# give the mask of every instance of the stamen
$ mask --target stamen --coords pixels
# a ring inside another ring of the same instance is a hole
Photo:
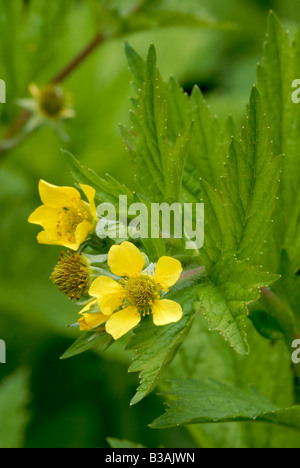
[[[84,293],[89,289],[90,279],[90,269],[87,261],[82,253],[65,252],[63,251],[53,272],[50,278],[53,283],[57,286],[59,290],[68,296],[72,300],[74,299],[79,300]]]
[[[39,104],[41,111],[49,117],[54,118],[59,117],[61,112],[63,111],[67,104],[66,96],[62,88],[58,86],[54,85],[50,85],[41,90],[41,94],[39,100]]]
[[[150,276],[140,276],[138,277],[134,277],[127,280],[124,285],[126,293],[126,302],[130,305],[138,308],[141,314],[146,315],[151,312],[151,308],[156,300],[160,299],[161,295],[161,291],[158,285],[154,282]]]
[[[57,232],[60,237],[65,237],[70,242],[75,242],[75,235],[78,225],[85,221],[92,221],[90,212],[89,212],[85,203],[82,200],[74,202],[72,206],[65,207],[59,212],[58,216],[59,216],[57,224]]]

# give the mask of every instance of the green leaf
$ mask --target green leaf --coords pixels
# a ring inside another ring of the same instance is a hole
[[[206,266],[208,274],[208,281],[199,286],[200,307],[210,323],[211,330],[219,330],[232,347],[239,353],[246,353],[248,349],[246,344],[245,319],[248,313],[247,306],[260,298],[259,288],[272,284],[280,276],[271,275],[253,267],[258,261],[263,246],[267,239],[270,227],[270,220],[276,201],[276,195],[281,165],[281,158],[274,158],[269,140],[269,133],[258,92],[255,86],[252,90],[246,128],[243,129],[240,142],[233,138],[230,148],[228,160],[225,166],[226,174],[222,179],[221,191],[214,189],[207,183],[201,180],[202,195],[205,206],[205,243],[200,253]]]
[[[231,348],[227,344],[219,334],[210,332],[207,328],[206,320],[199,314],[195,319],[190,333],[180,348],[172,365],[164,378],[169,380],[187,379],[202,380],[206,377],[245,389],[250,385],[255,388],[268,399],[278,408],[287,408],[294,405],[294,394],[293,389],[294,377],[290,363],[291,349],[287,349],[283,340],[273,341],[268,340],[259,335],[251,322],[247,319],[247,337],[250,347],[250,352],[247,356],[238,354]],[[266,447],[270,448],[281,447],[299,447],[299,434],[284,427],[266,424],[255,424],[242,422],[234,424],[229,423],[188,426],[187,430],[195,432],[201,446],[216,448],[254,448]]]
[[[199,306],[209,321],[212,330],[219,330],[234,349],[241,353],[247,353],[245,330],[245,319],[248,313],[247,305],[259,299],[259,287],[268,286],[279,278],[263,273],[258,269],[252,268],[249,259],[255,264],[268,235],[270,220],[276,201],[276,195],[281,166],[281,158],[274,158],[265,117],[258,91],[254,87],[251,94],[246,128],[242,132],[241,141],[233,139],[229,151],[228,161],[225,166],[226,176],[222,178],[221,188],[218,192],[205,182],[201,183],[202,194],[205,204],[206,218],[205,244],[201,253],[208,272],[208,281],[200,284],[197,293],[200,301]],[[220,150],[224,144],[219,128],[214,122],[199,90],[195,88],[190,99],[184,94],[173,78],[168,85],[163,83],[156,69],[156,60],[155,51],[151,47],[145,69],[146,79],[143,91],[139,91],[140,101],[133,119],[138,129],[138,122],[144,121],[139,128],[143,137],[148,131],[148,141],[140,139],[139,144],[132,132],[123,133],[136,158],[136,163],[145,149],[152,147],[152,158],[145,153],[141,168],[145,184],[150,185],[159,179],[159,185],[151,187],[152,196],[165,185],[165,196],[170,195],[168,181],[164,179],[164,161],[170,159],[161,159],[160,145],[157,136],[157,121],[159,121],[159,95],[165,96],[165,106],[167,110],[169,126],[167,137],[174,141],[178,129],[182,129],[189,119],[194,119],[194,133],[190,147],[190,155],[199,155],[199,163],[211,182],[220,181],[222,158],[213,157],[222,154]],[[127,44],[126,49],[130,65],[134,72],[137,88],[141,85],[143,66],[140,58]],[[247,259],[244,264],[229,258],[229,254],[237,255],[237,259]],[[151,159],[148,176],[144,165]],[[225,280],[230,277],[235,278],[235,282],[230,284]],[[149,94],[149,100],[143,98],[144,94]],[[243,283],[239,284],[241,274]],[[199,152],[199,148],[203,148],[203,153]],[[151,114],[150,121],[146,119]]]
[[[265,308],[258,302],[249,307],[249,312],[250,312],[249,316],[257,330],[262,336],[273,341],[280,340],[283,338],[283,332],[277,320],[273,317],[272,310],[271,312]]]
[[[159,113],[166,112],[165,118],[162,122],[161,134],[167,136],[167,140],[173,147],[178,139],[177,147],[181,146],[180,140],[184,141],[184,135],[193,121],[193,133],[189,144],[184,144],[188,154],[183,175],[183,193],[194,201],[199,201],[200,190],[199,181],[200,175],[215,186],[220,187],[220,177],[224,172],[223,162],[227,153],[230,140],[229,125],[222,131],[218,119],[212,116],[199,88],[195,87],[190,97],[184,92],[174,77],[170,78],[169,82],[165,84],[156,68],[156,59],[153,48],[150,49],[147,67],[144,60],[126,43],[126,53],[129,65],[134,77],[134,90],[138,95],[138,99],[133,99],[134,110],[131,115],[134,125],[131,130],[122,129],[122,133],[135,162],[141,161],[141,169],[149,184],[154,184],[152,179],[158,170],[157,181],[163,184],[164,174],[162,169],[169,169],[160,165],[158,169],[148,161],[149,171],[148,175],[144,173],[147,161],[147,152],[145,146],[147,142],[156,140],[156,146],[149,148],[154,156],[157,152],[158,142],[156,137],[145,139],[139,143],[139,141],[149,130],[146,123],[144,127],[138,126],[141,116],[136,123],[137,115],[144,113],[144,119],[158,120]],[[150,104],[147,108],[144,103],[146,99],[144,88],[148,90]],[[151,79],[154,84],[153,89],[146,87],[145,81]],[[143,166],[140,152],[144,153],[145,163]],[[149,61],[151,65],[151,75],[149,78]],[[184,153],[181,160],[181,166],[184,161]],[[159,156],[152,159],[159,162]],[[160,110],[153,114],[155,108]],[[187,137],[191,138],[188,132]]]
[[[191,143],[189,163],[192,167],[188,165],[186,171],[186,178],[196,174],[198,179],[201,177],[214,186],[220,188],[220,178],[224,173],[224,161],[227,154],[231,135],[227,129],[222,129],[218,118],[214,115],[212,115],[209,107],[199,88],[195,86],[189,100],[188,107],[183,101],[180,108],[173,111],[180,112],[185,120],[191,115],[194,120],[195,124],[194,136]],[[178,86],[173,78],[169,82],[170,92],[178,95]]]
[[[294,80],[298,79],[300,74],[299,60],[300,56],[300,30],[298,30],[294,42],[290,40],[289,36],[274,13],[270,13],[268,24],[268,32],[264,49],[264,59],[263,64],[258,66],[257,73],[258,86],[261,94],[263,105],[267,113],[267,121],[271,128],[271,137],[274,142],[274,152],[285,154],[279,194],[280,201],[275,214],[272,236],[269,241],[265,261],[268,265],[273,263],[283,278],[275,285],[273,289],[283,302],[287,303],[297,319],[297,326],[300,322],[300,297],[298,293],[297,282],[298,278],[296,274],[300,267],[300,180],[299,176],[300,166],[299,152],[300,138],[300,105],[293,102],[292,97]]]
[[[64,360],[81,354],[87,351],[97,347],[101,345],[105,351],[114,341],[111,336],[104,331],[94,331],[96,332],[90,331],[92,332],[82,332],[80,337],[73,344],[62,356],[60,359]]]
[[[248,261],[240,261],[235,258],[227,258],[217,264],[212,270],[208,278],[197,286],[197,293],[199,300],[198,307],[209,322],[210,330],[218,330],[234,349],[241,354],[247,354],[248,348],[246,337],[246,328],[245,321],[248,314],[247,306],[252,303],[258,300],[260,296],[260,288],[271,284],[279,278],[275,275],[272,275],[268,273],[264,273],[260,268],[251,266]]]
[[[300,407],[292,407],[285,409],[279,409],[275,406],[256,390],[252,388],[246,391],[230,385],[211,380],[198,381],[194,380],[186,380],[184,381],[175,381],[173,389],[169,393],[175,400],[168,403],[167,412],[152,423],[151,428],[164,428],[188,424],[205,423],[248,421],[266,422],[284,426],[295,429],[300,430]]]
[[[18,0],[13,3],[0,3],[0,28],[3,35],[6,39],[1,41],[0,48],[0,62],[3,58],[3,63],[1,63],[1,78],[11,84],[7,89],[9,100],[15,104],[16,97],[20,97],[25,90],[27,91],[28,83],[38,80],[43,72],[52,74],[51,64],[57,55],[60,45],[60,40],[65,30],[68,19],[74,5],[74,0],[69,0],[65,2],[58,0],[54,0],[50,3],[45,0],[32,0],[25,5],[21,0]],[[35,43],[34,49],[30,46]],[[18,72],[22,69],[22,73]]]
[[[132,12],[130,15],[130,9],[127,15],[120,13],[123,17],[122,28],[125,33],[153,28],[182,27],[198,27],[226,30],[236,29],[233,23],[217,21],[210,17],[198,8],[195,9],[195,5],[192,5],[185,8],[181,1],[176,5],[174,5],[174,1],[170,2],[166,0],[162,1],[145,1],[141,1],[139,6],[135,5],[132,6]],[[124,0],[122,0],[121,5],[123,4]]]
[[[297,335],[294,315],[288,305],[284,302],[280,300],[278,296],[273,293],[270,289],[264,288],[261,293],[260,301],[252,305],[250,309],[250,317],[256,327],[263,335],[270,339],[279,339],[283,337],[285,338],[288,349]],[[275,289],[277,289],[279,285],[275,285]],[[278,282],[281,284],[282,281]]]
[[[98,0],[89,0],[93,15],[96,19],[98,28],[104,32],[106,36],[121,36],[140,31],[145,31],[154,28],[186,27],[205,28],[220,30],[236,29],[232,23],[218,21],[213,18],[202,11],[195,11],[194,5],[191,5],[187,8],[182,8],[182,4],[178,3],[177,5],[171,4],[167,1],[155,0],[112,0],[105,2],[101,2]]]
[[[146,63],[144,59],[132,48],[128,42],[125,42],[125,51],[128,63],[130,70],[134,76],[135,82],[135,89],[138,90],[138,88],[142,88],[143,84],[144,85],[146,69]]]
[[[159,382],[164,372],[167,370],[175,356],[178,349],[188,334],[195,315],[193,307],[195,300],[195,293],[192,289],[189,291],[184,291],[179,297],[184,309],[184,315],[183,319],[176,323],[159,327],[154,325],[151,318],[145,321],[134,331],[134,335],[127,348],[135,351],[135,357],[129,369],[130,372],[140,372],[140,377],[141,383],[135,395],[131,401],[131,405],[138,403],[150,393],[152,392]],[[176,301],[176,296],[169,295],[168,298]]]
[[[18,371],[2,381],[0,385],[0,424],[2,429],[0,433],[0,448],[22,448],[24,440],[25,429],[29,419],[29,416],[26,407],[29,402],[28,379],[27,373],[23,371]]]
[[[151,45],[145,67],[144,81],[142,89],[138,89],[138,101],[135,106],[135,110],[131,112],[132,126],[130,130],[121,126],[121,132],[130,152],[134,164],[137,171],[137,177],[139,185],[151,201],[179,201],[183,171],[193,130],[192,118],[180,134],[171,139],[168,131],[168,110],[165,87],[156,67],[156,54],[154,46]],[[135,70],[134,74],[140,86],[141,83],[142,70],[141,61],[127,44],[126,49],[129,58],[129,62]]]
[[[254,87],[251,93],[249,110],[246,128],[243,129],[240,141],[233,139],[226,165],[226,175],[222,180],[222,188],[221,192],[215,190],[205,182],[201,183],[206,212],[206,237],[203,252],[205,262],[209,269],[213,264],[218,262],[226,253],[236,253],[240,259],[250,258],[255,263],[262,247],[267,238],[270,227],[270,219],[276,203],[276,195],[282,162],[280,157],[274,158],[269,139],[269,131],[267,127],[258,90]]]
[[[299,172],[300,168],[300,161],[298,156],[300,140],[300,106],[293,103],[292,98],[292,83],[299,75],[300,31],[297,35],[295,44],[291,44],[288,34],[284,29],[276,15],[271,11],[268,23],[268,31],[264,49],[264,64],[258,66],[257,73],[258,86],[271,130],[271,138],[274,142],[274,154],[286,154],[281,182],[281,199],[284,217],[281,222],[289,223],[292,218],[292,214],[297,207],[297,198],[300,188]]]
[[[273,286],[273,290],[283,304],[283,306],[286,310],[290,310],[292,316],[291,320],[296,320],[296,329],[298,329],[300,325],[300,277],[298,268],[293,267],[294,262],[294,258],[289,255],[285,249],[281,251],[280,268],[282,275],[281,279],[275,284]],[[295,332],[293,337],[291,331],[291,326],[284,326],[285,334],[288,339],[290,339],[290,345],[295,336]]]
[[[107,442],[108,442],[111,448],[121,449],[122,448],[135,448],[133,449],[141,448],[145,448],[143,445],[134,443],[130,441],[126,440],[122,440],[114,438],[107,438]]]
[[[233,138],[230,148],[226,169],[226,176],[222,178],[221,191],[216,190],[204,181],[201,182],[202,194],[205,205],[206,228],[204,246],[200,253],[208,270],[208,281],[199,286],[199,305],[210,324],[211,330],[219,330],[234,349],[242,354],[247,352],[245,329],[245,319],[248,313],[247,306],[260,298],[259,288],[270,285],[280,277],[271,275],[251,266],[256,263],[261,249],[267,238],[270,225],[270,220],[276,201],[276,195],[281,165],[281,158],[274,158],[269,140],[269,133],[258,92],[254,86],[252,90],[246,128],[243,129],[240,142]]]
[[[126,195],[129,201],[133,201],[133,193],[125,185],[121,184],[111,176],[107,175],[106,179],[100,178],[92,169],[87,169],[69,152],[65,150],[61,150],[67,162],[71,169],[72,176],[77,183],[80,183],[90,185],[96,190],[96,197],[99,203],[111,203],[118,208],[119,204],[119,195]]]

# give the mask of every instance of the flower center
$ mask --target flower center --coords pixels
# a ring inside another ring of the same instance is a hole
[[[60,113],[64,108],[66,104],[66,100],[64,92],[61,88],[56,86],[51,85],[41,90],[41,95],[39,100],[39,104],[41,109],[47,116],[52,118],[59,117]]]
[[[75,242],[75,235],[78,225],[85,221],[91,221],[91,215],[84,202],[80,201],[73,204],[72,206],[64,207],[59,211],[58,218],[57,231],[59,236],[66,238],[70,242]]]
[[[134,277],[127,280],[125,286],[126,295],[126,299],[130,305],[138,308],[142,312],[147,312],[151,307],[155,301],[160,298],[160,290],[158,285],[149,277],[143,276]]]
[[[74,299],[79,300],[82,295],[88,290],[90,281],[90,272],[88,263],[82,254],[74,253],[69,252],[62,252],[58,262],[50,278],[53,283],[57,286],[59,290],[68,296],[71,300]]]

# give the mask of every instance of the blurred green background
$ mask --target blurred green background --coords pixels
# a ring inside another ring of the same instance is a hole
[[[194,447],[196,442],[187,430],[153,431],[146,426],[163,411],[160,397],[153,395],[136,407],[130,408],[129,402],[137,386],[137,375],[127,373],[130,356],[119,345],[102,354],[91,352],[69,361],[60,361],[59,357],[78,335],[78,331],[69,329],[65,326],[77,320],[77,308],[66,300],[49,281],[49,276],[61,249],[37,245],[35,238],[38,229],[26,223],[28,216],[39,203],[37,187],[41,178],[59,186],[73,183],[59,148],[68,149],[85,164],[101,174],[109,173],[131,187],[134,173],[117,125],[129,123],[131,79],[124,53],[124,39],[128,40],[144,57],[151,42],[157,48],[159,67],[164,77],[174,74],[188,93],[196,82],[205,94],[214,112],[224,119],[231,113],[238,125],[242,124],[250,89],[255,80],[256,63],[261,60],[268,10],[273,8],[288,29],[294,32],[300,21],[300,6],[297,0],[185,0],[185,8],[200,10],[205,18],[233,23],[236,27],[226,30],[191,28],[152,29],[109,41],[97,49],[63,84],[72,94],[77,117],[65,125],[70,138],[70,143],[62,142],[51,129],[45,128],[31,136],[22,144],[1,156],[0,164],[0,204],[1,216],[0,243],[0,338],[7,343],[7,365],[0,364],[0,447],[107,447],[106,437],[125,438],[152,447]],[[28,84],[33,81],[43,85],[63,68],[97,34],[96,1],[78,0],[0,0],[0,77],[7,83],[7,104],[0,104],[1,138],[19,111],[15,101],[28,95]],[[169,0],[169,4],[178,4],[177,0]]]

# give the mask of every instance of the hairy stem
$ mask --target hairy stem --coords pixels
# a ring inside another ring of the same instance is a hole
[[[292,312],[286,304],[281,301],[275,293],[268,288],[261,288],[261,302],[266,309],[270,315],[278,324],[284,335],[286,343],[290,350],[292,341],[295,339],[296,330],[295,327],[295,320]]]
[[[183,272],[181,276],[180,281],[184,281],[188,280],[195,279],[204,275],[205,273],[205,268],[206,267],[202,266],[194,269]]]
[[[274,292],[267,288],[261,288],[261,301],[264,306],[270,315],[278,324],[284,336],[285,343],[287,347],[289,353],[292,353],[292,344],[295,339],[299,337],[297,333],[296,328],[295,319],[291,310]],[[295,401],[298,405],[300,402],[300,364],[292,364],[292,368],[294,375],[294,391]]]
[[[105,41],[104,35],[100,33],[96,36],[88,46],[69,64],[56,76],[49,82],[55,84],[63,82],[74,70],[78,68],[78,67],[95,49]]]

